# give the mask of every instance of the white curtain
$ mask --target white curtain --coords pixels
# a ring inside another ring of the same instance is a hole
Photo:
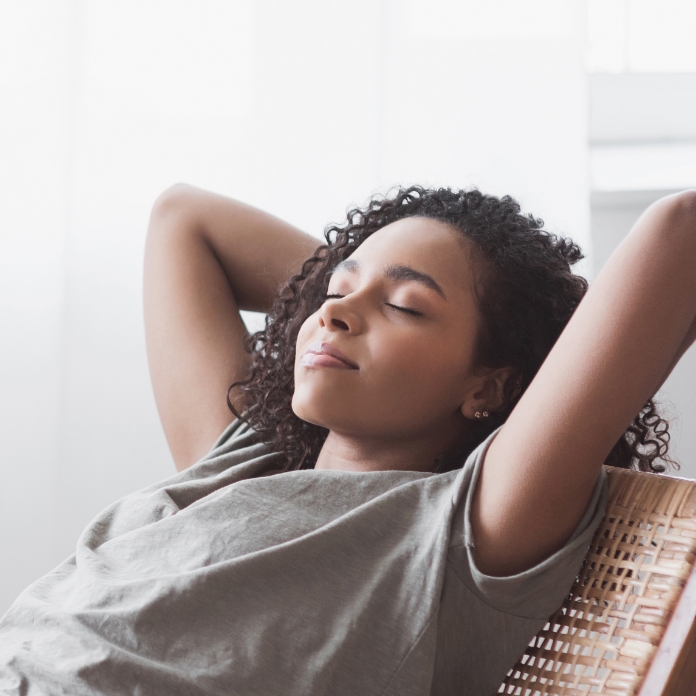
[[[176,181],[187,181],[256,204],[319,236],[327,222],[341,220],[346,207],[394,184],[418,182],[459,187],[476,185],[486,192],[515,195],[527,210],[546,219],[549,229],[571,235],[589,252],[584,6],[579,1],[535,0],[350,0],[166,0],[9,0],[0,5],[0,563],[0,613],[26,585],[70,554],[80,531],[93,515],[118,497],[174,472],[151,395],[145,355],[140,297],[143,246],[150,206],[159,192]]]

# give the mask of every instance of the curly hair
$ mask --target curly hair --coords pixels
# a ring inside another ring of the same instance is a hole
[[[303,265],[300,272],[289,279],[278,293],[262,330],[247,336],[245,347],[252,357],[248,377],[230,386],[241,388],[243,408],[241,414],[226,400],[234,415],[250,424],[273,450],[285,454],[285,471],[313,467],[329,430],[296,417],[291,405],[294,388],[294,369],[297,334],[305,320],[323,305],[331,271],[379,229],[402,218],[416,216],[442,221],[463,234],[470,241],[476,274],[476,296],[481,322],[475,348],[474,365],[493,368],[513,365],[514,371],[503,388],[504,406],[484,421],[473,421],[471,435],[455,460],[439,461],[435,470],[439,472],[461,467],[469,453],[506,419],[534,377],[588,289],[588,281],[572,272],[570,267],[585,256],[573,241],[543,230],[544,220],[523,213],[516,199],[483,194],[478,190],[429,189],[414,185],[383,196],[374,196],[365,207],[348,210],[346,223],[325,228],[325,241]],[[667,455],[670,437],[668,422],[660,416],[654,399],[649,400],[607,456],[606,465],[661,473],[666,468],[658,459],[679,468]]]

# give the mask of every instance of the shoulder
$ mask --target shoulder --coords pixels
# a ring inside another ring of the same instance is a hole
[[[204,458],[208,457],[214,452],[226,447],[238,445],[246,438],[247,440],[254,439],[258,439],[258,434],[248,422],[236,418],[225,427],[213,445],[209,453]]]
[[[193,465],[192,469],[213,461],[233,459],[240,462],[268,455],[276,454],[269,444],[263,441],[259,433],[248,423],[239,419],[235,419],[224,428],[208,453]]]
[[[494,610],[523,618],[538,619],[547,617],[560,605],[576,577],[589,548],[592,538],[606,511],[608,496],[608,479],[603,466],[601,470],[583,516],[563,546],[526,570],[511,575],[497,576],[486,574],[476,564],[474,538],[471,519],[475,489],[481,473],[487,450],[500,428],[489,435],[469,456],[464,466],[464,476],[462,496],[458,504],[453,522],[448,557],[448,561],[455,573],[473,594]]]

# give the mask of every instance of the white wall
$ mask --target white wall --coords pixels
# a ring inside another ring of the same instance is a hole
[[[513,194],[553,229],[573,236],[588,249],[589,225],[583,2],[491,0],[485,4],[466,0],[353,0],[349,4],[319,0],[162,0],[107,2],[103,0],[19,0],[0,5],[0,185],[0,428],[0,613],[24,586],[68,555],[87,521],[112,500],[174,471],[153,403],[145,356],[140,295],[142,254],[149,209],[157,193],[181,179],[256,204],[319,236],[327,222],[341,219],[347,206],[395,183],[421,182],[457,186],[479,185],[484,191]]]
[[[590,140],[595,144],[616,145],[620,143],[635,145],[642,142],[664,143],[686,142],[696,140],[696,72],[690,73],[626,73],[616,74],[600,73],[591,75],[589,83],[590,89]]]
[[[19,588],[64,555],[65,543],[59,555],[54,552],[53,532],[59,524],[62,511],[71,504],[63,506],[55,494],[58,481],[62,371],[64,247],[68,220],[68,149],[71,89],[69,40],[72,18],[65,3],[24,3],[0,4],[0,612]]]

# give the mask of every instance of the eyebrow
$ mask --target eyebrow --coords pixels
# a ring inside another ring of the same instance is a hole
[[[399,282],[407,282],[412,281],[417,282],[437,292],[447,302],[447,298],[441,286],[429,275],[402,264],[386,265],[384,268],[384,275],[394,281]],[[335,267],[331,274],[341,271],[356,273],[360,273],[360,265],[357,260],[348,258],[344,260]]]

